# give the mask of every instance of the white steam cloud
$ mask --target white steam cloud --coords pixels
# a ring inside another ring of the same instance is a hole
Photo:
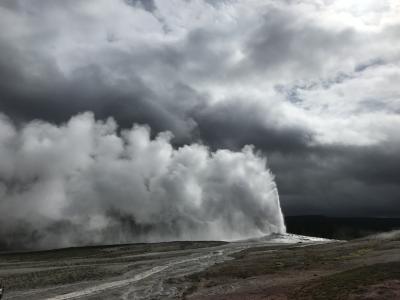
[[[43,248],[102,243],[113,243],[181,240],[230,240],[260,236],[275,232],[284,232],[285,228],[276,187],[273,176],[266,167],[266,159],[248,146],[238,153],[223,149],[212,153],[205,145],[193,144],[176,149],[170,144],[171,134],[165,131],[152,138],[149,127],[136,125],[130,130],[119,131],[114,120],[96,121],[90,112],[74,116],[67,124],[58,126],[36,120],[18,129],[4,115],[0,115],[0,248]]]

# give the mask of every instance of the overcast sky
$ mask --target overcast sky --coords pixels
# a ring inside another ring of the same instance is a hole
[[[131,128],[134,123],[147,124],[154,134],[167,130],[173,133],[175,146],[197,142],[216,150],[221,148],[237,151],[249,143],[265,154],[277,183],[283,211],[286,215],[305,214],[320,214],[340,216],[400,216],[400,2],[396,0],[265,0],[170,0],[66,0],[62,1],[44,0],[0,0],[0,110],[16,128],[36,119],[60,125],[79,113],[91,110],[98,121],[112,116],[122,128]]]

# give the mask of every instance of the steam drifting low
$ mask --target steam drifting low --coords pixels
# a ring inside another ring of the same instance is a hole
[[[205,145],[193,144],[175,149],[170,142],[172,135],[167,132],[160,133],[152,140],[149,127],[136,125],[132,129],[119,131],[114,120],[96,121],[91,113],[84,113],[71,118],[67,124],[56,126],[46,122],[34,121],[18,129],[4,115],[0,115],[0,247],[4,249],[21,248],[43,248],[102,243],[141,242],[175,240],[230,240],[260,236],[274,232],[284,232],[285,228],[276,187],[273,176],[266,167],[266,159],[247,145],[239,153],[223,149],[212,153]]]

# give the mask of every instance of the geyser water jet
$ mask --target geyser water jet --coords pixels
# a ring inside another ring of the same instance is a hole
[[[118,133],[115,120],[96,121],[90,112],[74,116],[67,124],[59,126],[37,121],[26,124],[23,128],[17,130],[5,116],[0,116],[0,246],[4,248],[43,248],[105,243],[148,242],[174,240],[232,240],[256,237],[272,233],[283,233],[285,228],[276,185],[272,174],[266,166],[266,159],[249,145],[240,151],[220,150],[213,152],[203,145],[193,144],[175,149],[170,142],[172,135],[167,132],[160,133],[152,140],[149,127],[136,125],[131,129]]]

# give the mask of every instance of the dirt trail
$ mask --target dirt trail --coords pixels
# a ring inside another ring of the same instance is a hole
[[[154,267],[145,271],[135,275],[131,278],[122,280],[118,280],[97,285],[77,291],[72,292],[48,298],[45,300],[61,300],[76,299],[100,293],[106,290],[111,289],[124,287],[154,275],[183,264],[187,267],[182,269],[187,273],[192,269],[197,270],[196,266],[204,265],[204,267],[215,262],[218,256],[223,256],[227,253],[231,254],[231,253],[242,250],[244,246],[240,246],[233,249],[221,249],[217,250],[213,249],[207,249],[210,253],[203,255],[196,255],[192,258],[176,260],[167,264]],[[221,260],[227,259],[225,257]]]
[[[55,297],[47,298],[47,300],[60,300],[75,299],[101,292],[108,289],[122,287],[140,280],[167,269],[170,265],[162,266],[155,267],[151,269],[136,275],[132,278],[124,280],[120,280],[106,283],[98,285],[78,291],[73,292],[61,295]]]

